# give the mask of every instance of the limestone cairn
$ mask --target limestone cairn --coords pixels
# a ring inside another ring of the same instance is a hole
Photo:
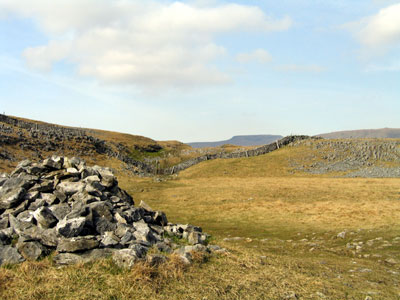
[[[114,262],[123,267],[131,267],[136,261],[146,259],[151,263],[158,263],[168,259],[160,253],[177,253],[186,264],[191,262],[191,251],[219,251],[219,246],[206,246],[207,234],[203,233],[200,227],[168,223],[166,215],[160,211],[153,211],[146,204],[135,208],[133,198],[125,191],[119,188],[117,180],[110,169],[97,166],[89,167],[81,159],[54,156],[37,163],[27,160],[20,162],[16,168],[10,175],[0,173],[0,265],[21,262],[25,260],[36,260],[56,250],[54,261],[58,264],[69,264],[81,261],[86,261],[112,255]],[[171,241],[170,236],[176,236],[187,240],[192,246],[179,246]],[[153,247],[159,250],[160,255],[147,255],[148,250]]]

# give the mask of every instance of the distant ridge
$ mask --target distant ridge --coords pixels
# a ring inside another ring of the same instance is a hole
[[[216,147],[221,146],[225,144],[229,144],[239,146],[255,146],[268,144],[280,139],[284,137],[280,135],[242,135],[240,136],[235,136],[228,140],[219,141],[213,142],[200,142],[186,143],[194,148],[199,148]]]
[[[341,131],[322,134],[316,135],[319,137],[334,139],[358,138],[400,138],[400,129],[396,128],[384,128],[380,129],[367,129],[357,130]]]

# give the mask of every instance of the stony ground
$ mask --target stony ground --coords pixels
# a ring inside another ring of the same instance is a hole
[[[383,178],[400,177],[400,140],[392,139],[354,139],[352,140],[325,140],[301,141],[294,143],[293,147],[299,147],[304,149],[305,155],[298,160],[295,159],[291,160],[291,165],[295,170],[307,172],[311,174],[323,174],[342,173],[341,176],[350,177]]]

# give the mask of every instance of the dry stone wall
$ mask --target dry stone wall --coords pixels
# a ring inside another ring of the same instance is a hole
[[[33,153],[39,159],[44,159],[41,155],[42,151],[63,154],[66,152],[73,153],[77,156],[85,156],[95,153],[118,159],[126,164],[128,170],[137,175],[144,175],[154,174],[155,170],[152,165],[132,159],[129,155],[129,149],[121,143],[111,143],[93,136],[91,130],[85,130],[78,128],[65,127],[49,124],[37,123],[26,121],[0,114],[0,146],[18,146],[21,150]],[[14,156],[10,151],[2,150],[0,153],[0,158],[6,159],[12,161],[16,160]]]
[[[244,151],[228,153],[223,152],[215,154],[208,154],[198,157],[189,160],[169,168],[160,171],[164,174],[174,174],[179,172],[204,161],[218,159],[218,158],[227,159],[233,158],[252,157],[262,155],[276,150],[280,148],[288,145],[296,141],[307,139],[320,139],[318,138],[312,138],[308,136],[302,135],[295,136],[289,136],[267,145],[262,146],[255,149]]]
[[[135,160],[129,155],[130,151],[126,146],[120,143],[111,143],[92,136],[92,130],[59,126],[50,124],[36,123],[22,120],[1,114],[0,115],[0,133],[0,145],[16,145],[24,151],[29,151],[35,154],[38,159],[42,159],[41,151],[51,152],[63,155],[67,152],[73,152],[77,156],[84,156],[90,153],[95,153],[107,155],[109,157],[116,158],[126,164],[126,169],[137,175],[144,176],[150,176],[156,174],[163,174],[168,175],[175,174],[181,171],[204,161],[220,158],[228,159],[231,158],[250,157],[268,153],[286,145],[294,141],[309,138],[308,136],[289,136],[268,145],[262,146],[252,150],[234,152],[230,153],[224,152],[212,154],[207,154],[188,160],[169,168],[159,169],[155,163]],[[0,159],[4,159],[12,161],[16,161],[16,159],[11,151],[2,150],[0,153]],[[158,149],[147,149],[150,150],[160,150]]]

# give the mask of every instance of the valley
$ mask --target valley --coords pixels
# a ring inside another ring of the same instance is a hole
[[[119,269],[108,259],[56,268],[51,259],[46,258],[37,262],[28,262],[0,269],[0,298],[5,299],[41,299],[238,299],[397,299],[400,294],[400,193],[399,189],[400,179],[396,172],[400,168],[399,151],[400,141],[395,139],[345,140],[304,139],[294,141],[271,152],[257,156],[207,160],[171,175],[134,176],[118,158],[104,156],[95,151],[84,155],[97,164],[113,167],[120,186],[130,194],[136,203],[144,201],[152,207],[165,212],[170,222],[199,225],[212,236],[210,242],[227,249],[226,253],[194,261],[189,267],[172,262],[158,268],[139,263],[129,270]],[[19,159],[24,156],[23,148],[14,153],[7,147],[2,149]],[[17,162],[2,158],[2,171]],[[119,140],[120,134],[113,134],[113,143],[126,142],[130,137],[124,136],[126,140]],[[74,154],[75,148],[64,151]],[[377,167],[377,173],[367,171]],[[146,140],[150,145],[156,142]]]

